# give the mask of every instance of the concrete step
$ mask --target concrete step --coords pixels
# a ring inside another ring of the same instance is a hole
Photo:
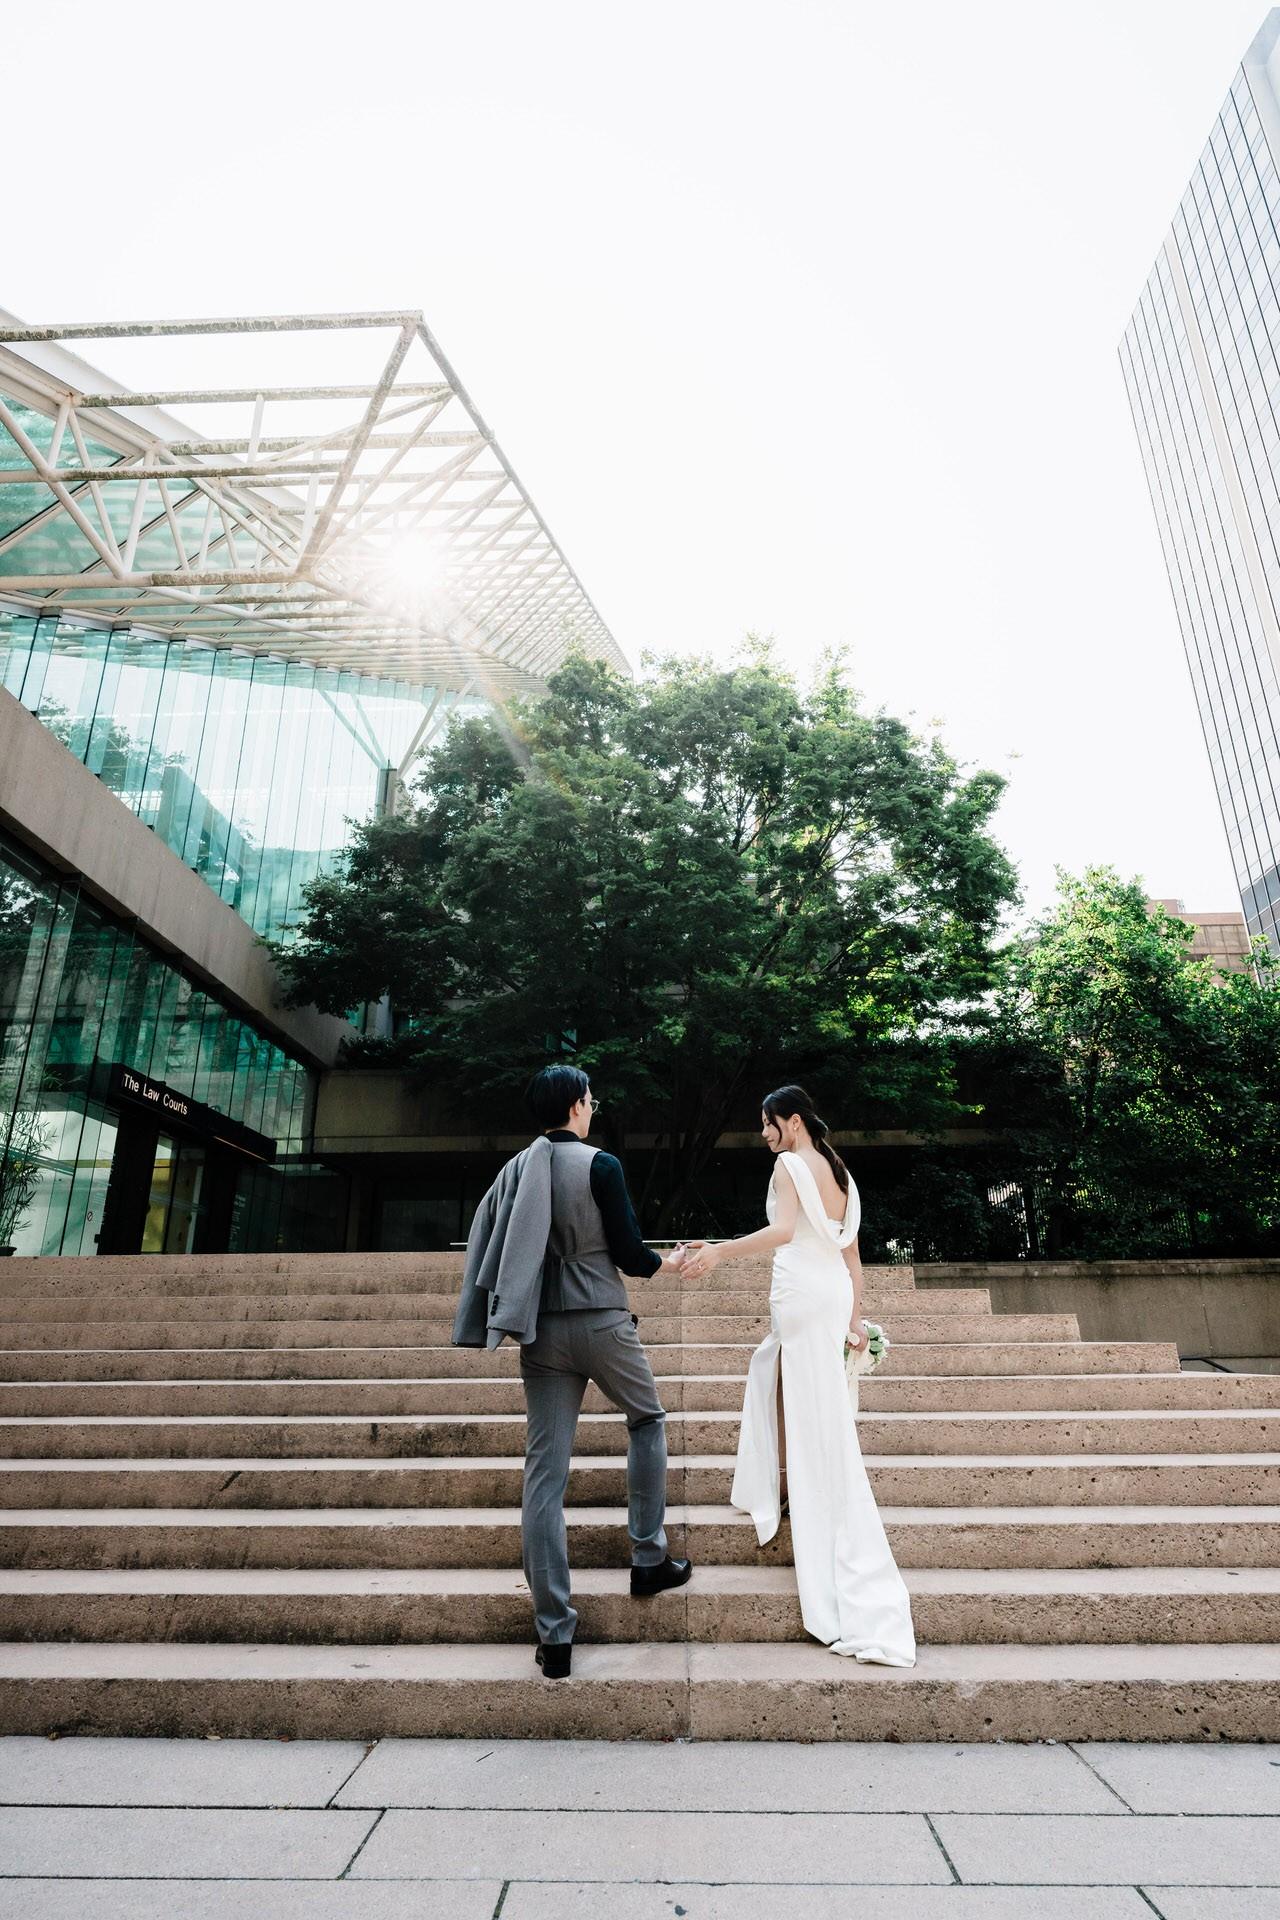
[[[29,1642],[0,1648],[0,1721],[10,1733],[43,1734],[62,1730],[110,1735],[336,1738],[431,1736],[844,1740],[1134,1739],[1273,1740],[1280,1736],[1280,1649],[1261,1646],[989,1646],[924,1648],[914,1670],[862,1667],[813,1645],[583,1646],[568,1684],[543,1682],[526,1646],[296,1646]]]
[[[119,1299],[89,1294],[71,1296],[61,1293],[0,1297],[0,1340],[16,1325],[101,1323],[107,1313],[127,1312],[141,1324],[170,1321],[189,1327],[210,1322],[238,1322],[304,1324],[310,1322],[425,1324],[452,1326],[458,1294],[415,1292],[334,1292],[313,1290],[257,1294],[222,1292],[187,1295],[156,1292]],[[768,1289],[756,1294],[741,1290],[654,1289],[630,1284],[631,1307],[647,1325],[652,1320],[670,1321],[685,1318],[768,1318]],[[962,1313],[987,1315],[991,1311],[989,1291],[976,1289],[932,1290],[925,1296],[903,1289],[886,1293],[872,1288],[864,1294],[863,1311],[867,1317]]]
[[[256,1418],[300,1415],[349,1416],[378,1419],[394,1415],[524,1415],[524,1387],[517,1377],[406,1381],[329,1379],[60,1382],[0,1383],[0,1416],[40,1420],[50,1416],[178,1417],[213,1414]],[[745,1384],[741,1374],[706,1376],[656,1376],[659,1393],[669,1414],[684,1409],[740,1413]],[[613,1412],[613,1404],[594,1386],[587,1387],[584,1414]]]
[[[517,1458],[267,1458],[226,1455],[211,1458],[13,1459],[0,1465],[0,1504],[11,1507],[388,1507],[477,1508],[515,1504],[521,1497],[523,1462]],[[919,1506],[1160,1505],[1253,1505],[1280,1501],[1280,1454],[1143,1455],[930,1457],[888,1456],[868,1460],[868,1476],[880,1503]],[[672,1456],[668,1473],[668,1499],[673,1503],[718,1503],[728,1499],[734,1465],[731,1455]],[[626,1498],[626,1469],[623,1457],[577,1455],[570,1472],[568,1498],[576,1505],[613,1505]]]
[[[318,1346],[352,1348],[392,1345],[448,1345],[452,1336],[452,1320],[169,1320],[149,1321],[14,1321],[4,1324],[4,1338],[10,1348],[108,1348],[128,1345],[167,1350],[189,1344],[196,1330],[204,1347]],[[893,1341],[936,1344],[1075,1341],[1080,1335],[1074,1314],[1002,1315],[918,1311],[913,1307],[884,1316],[885,1329]],[[657,1316],[640,1320],[640,1335],[647,1344],[758,1343],[769,1329],[768,1314],[756,1312],[735,1317]]]
[[[527,1643],[531,1640],[529,1591],[520,1573],[494,1570],[98,1570],[0,1570],[0,1640],[289,1642],[382,1644]],[[1087,1571],[912,1569],[906,1574],[920,1644],[1015,1644],[1266,1643],[1280,1639],[1280,1568]],[[578,1643],[688,1640],[696,1643],[805,1641],[793,1568],[699,1566],[689,1586],[644,1604],[631,1599],[627,1569],[584,1569],[573,1578]]]
[[[121,1300],[157,1292],[185,1297],[206,1293],[282,1293],[301,1291],[360,1293],[442,1293],[455,1299],[463,1277],[462,1253],[403,1253],[210,1255],[14,1258],[0,1264],[0,1300],[39,1294]],[[714,1283],[718,1289],[767,1293],[771,1272],[771,1255],[738,1259],[717,1269]],[[879,1290],[911,1289],[915,1283],[911,1266],[864,1266],[867,1286]],[[683,1284],[678,1276],[660,1274],[651,1278],[627,1277],[629,1288]]]
[[[890,1376],[881,1371],[860,1384],[860,1409],[865,1412],[1003,1413],[1046,1411],[1074,1412],[1151,1411],[1174,1409],[1204,1412],[1245,1408],[1256,1411],[1280,1410],[1280,1374],[1143,1373],[953,1377]]]
[[[861,1441],[893,1549],[911,1584],[923,1658],[911,1675],[838,1662],[802,1635],[787,1524],[766,1548],[728,1501],[745,1368],[767,1322],[768,1259],[727,1267],[701,1287],[657,1275],[631,1292],[668,1409],[670,1544],[698,1562],[693,1584],[648,1606],[631,1602],[626,1582],[625,1425],[593,1389],[580,1427],[567,1516],[583,1638],[570,1689],[546,1689],[529,1662],[530,1608],[519,1569],[524,1427],[518,1351],[458,1351],[449,1344],[462,1260],[457,1254],[0,1263],[0,1588],[0,1725],[196,1732],[368,1725],[370,1734],[470,1731],[556,1734],[821,1738],[933,1737],[1266,1737],[1280,1730],[1280,1413],[1280,1379],[1183,1374],[1169,1342],[1082,1343],[1072,1314],[992,1314],[983,1288],[915,1289],[909,1271],[870,1276],[865,1306],[895,1341],[886,1366],[862,1386]]]
[[[372,1420],[393,1415],[523,1414],[523,1384],[514,1377],[411,1379],[151,1379],[24,1381],[0,1382],[0,1416],[36,1420],[57,1416],[324,1415],[359,1415]],[[861,1413],[975,1413],[1157,1411],[1280,1410],[1280,1374],[1089,1374],[935,1378],[878,1374],[860,1383]],[[667,1410],[740,1412],[745,1387],[741,1374],[657,1375],[658,1391]],[[592,1385],[583,1400],[585,1413],[611,1412],[611,1403]]]
[[[345,1350],[326,1346],[221,1346],[11,1347],[0,1349],[0,1381],[266,1379],[375,1379],[389,1380],[518,1378],[520,1357],[509,1341],[494,1351],[414,1344]],[[897,1339],[877,1373],[877,1382],[904,1375],[954,1378],[1037,1375],[1169,1374],[1178,1372],[1177,1348],[1170,1342],[987,1341],[934,1344]],[[745,1374],[755,1341],[658,1343],[645,1339],[654,1374],[664,1375]]]
[[[54,1416],[35,1421],[0,1416],[0,1460],[239,1457],[285,1459],[328,1457],[524,1457],[526,1421],[519,1411],[447,1414],[391,1414],[372,1419],[360,1414],[85,1416]],[[1220,1411],[969,1413],[865,1413],[859,1420],[860,1445],[867,1459],[882,1456],[1167,1454],[1280,1454],[1280,1415],[1243,1408]],[[668,1412],[667,1443],[672,1455],[730,1454],[738,1447],[740,1411],[695,1408]],[[629,1431],[620,1412],[586,1412],[579,1421],[575,1445],[583,1455],[625,1455]]]
[[[717,1267],[711,1276],[692,1277],[682,1274],[671,1275],[661,1272],[651,1276],[623,1276],[632,1301],[674,1289],[686,1296],[709,1288],[737,1296],[746,1295],[767,1298],[771,1281],[771,1261],[730,1262]],[[864,1266],[864,1290],[868,1296],[900,1298],[914,1294],[915,1282],[911,1268]],[[931,1288],[931,1298],[943,1291],[956,1300],[981,1298],[990,1291],[977,1283],[965,1284],[947,1289]],[[451,1296],[455,1301],[462,1281],[460,1274]]]
[[[430,1378],[467,1382],[499,1379],[519,1383],[519,1351],[508,1341],[494,1351],[414,1344],[348,1349],[312,1346],[246,1347],[197,1346],[162,1348],[0,1348],[0,1381],[114,1380],[324,1380],[373,1379],[404,1382]],[[711,1372],[744,1376],[754,1349],[752,1342],[708,1344],[648,1343],[646,1348],[655,1373],[673,1376]]]
[[[15,1568],[350,1569],[520,1569],[519,1508],[152,1508],[31,1508],[0,1511],[0,1566]],[[1280,1506],[1146,1506],[881,1508],[894,1554],[902,1568],[998,1569],[1199,1568],[1280,1567]],[[666,1522],[673,1552],[688,1551],[699,1566],[787,1566],[791,1557],[789,1522],[762,1548],[749,1517],[725,1505],[672,1504]],[[623,1567],[629,1562],[625,1508],[583,1507],[566,1511],[573,1569]]]
[[[1274,1453],[1280,1465],[1280,1414],[1244,1407],[1206,1411],[1180,1409],[1071,1412],[1052,1410],[992,1413],[985,1411],[865,1411],[859,1415],[858,1430],[862,1451],[867,1458],[903,1455],[1071,1455],[1086,1459],[1098,1455],[1250,1453]],[[713,1434],[717,1423],[731,1419],[726,1414],[683,1414],[686,1435]]]
[[[102,1418],[56,1418],[37,1423],[0,1419],[0,1459],[13,1462],[34,1458],[69,1461],[136,1459],[198,1460],[203,1458],[290,1459],[462,1459],[481,1456],[523,1461],[526,1428],[523,1412],[487,1414],[391,1415],[372,1421],[359,1415],[221,1416]],[[673,1454],[720,1452],[736,1447],[739,1422],[737,1413],[674,1413],[668,1416],[668,1446]],[[629,1439],[624,1419],[616,1410],[583,1415],[577,1431],[577,1447],[583,1455],[625,1456]]]

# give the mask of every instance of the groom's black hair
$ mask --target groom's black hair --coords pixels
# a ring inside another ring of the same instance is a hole
[[[526,1103],[539,1128],[544,1131],[566,1125],[572,1107],[585,1096],[589,1088],[589,1079],[585,1072],[570,1065],[555,1065],[541,1070],[533,1076],[526,1093]]]

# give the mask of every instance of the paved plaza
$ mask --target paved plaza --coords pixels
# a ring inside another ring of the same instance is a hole
[[[548,1920],[602,1914],[613,1920],[755,1920],[782,1914],[793,1920],[1145,1920],[1270,1920],[1280,1909],[1280,1747],[1257,1745],[826,1745],[389,1740],[378,1743],[8,1737],[0,1741],[0,1916],[36,1920],[216,1920],[436,1920]]]

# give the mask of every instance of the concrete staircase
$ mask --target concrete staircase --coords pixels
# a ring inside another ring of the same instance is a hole
[[[698,1564],[688,1588],[638,1604],[627,1593],[623,1422],[593,1390],[580,1427],[568,1517],[581,1623],[572,1683],[552,1685],[537,1676],[518,1545],[523,1406],[515,1351],[462,1352],[449,1347],[459,1257],[401,1254],[0,1261],[0,1730],[324,1736],[415,1734],[834,1739],[1280,1739],[1280,1376],[1183,1374],[1168,1343],[1082,1343],[1072,1315],[995,1315],[978,1289],[915,1291],[910,1269],[871,1270],[867,1306],[895,1343],[884,1369],[862,1387],[861,1440],[897,1557],[911,1586],[922,1654],[914,1672],[856,1667],[803,1637],[786,1533],[761,1550],[749,1521],[727,1505],[746,1360],[766,1325],[764,1264],[723,1268],[710,1290],[646,1281],[631,1290],[669,1414],[671,1536]]]

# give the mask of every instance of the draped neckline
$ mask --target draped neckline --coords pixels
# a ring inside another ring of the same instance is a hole
[[[778,1155],[780,1160],[798,1165],[808,1182],[817,1210],[818,1217],[838,1235],[847,1222],[852,1192],[852,1181],[845,1195],[845,1209],[840,1218],[836,1219],[826,1214],[820,1191],[817,1186],[816,1178],[808,1164],[799,1154],[788,1151]],[[804,1203],[804,1196],[800,1195],[802,1205],[812,1219],[813,1210]]]

